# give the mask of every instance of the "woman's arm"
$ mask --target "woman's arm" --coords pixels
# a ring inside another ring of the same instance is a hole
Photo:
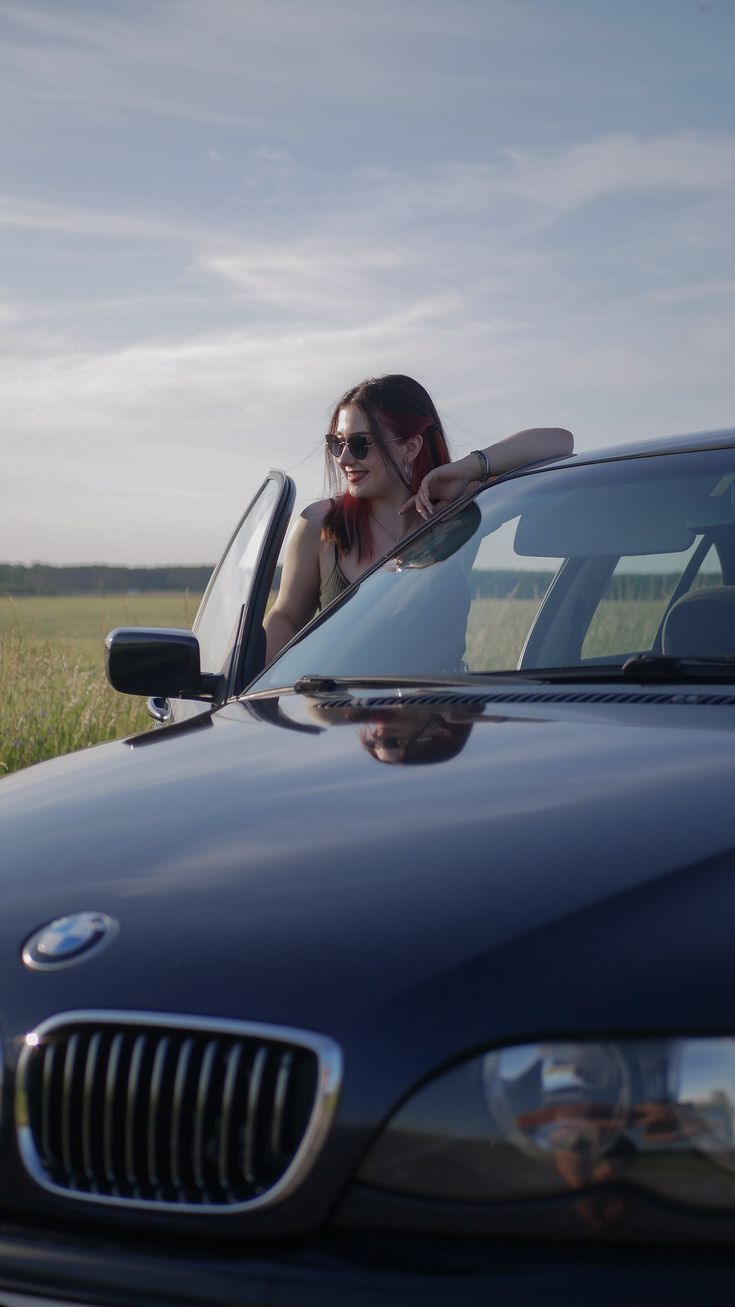
[[[317,503],[307,507],[296,522],[286,550],[279,592],[263,623],[266,634],[266,661],[270,663],[280,651],[313,616],[318,606],[320,585],[319,559],[321,543],[320,534],[325,505]]]
[[[400,511],[405,512],[413,505],[418,513],[427,519],[437,506],[461,496],[473,482],[483,480],[541,460],[569,456],[573,451],[574,441],[572,433],[565,429],[552,427],[525,429],[490,445],[482,451],[487,464],[487,469],[477,451],[450,463],[431,470],[423,479],[416,495]]]

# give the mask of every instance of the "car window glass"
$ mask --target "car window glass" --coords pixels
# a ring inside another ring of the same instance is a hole
[[[520,518],[516,517],[504,523],[484,538],[478,550],[470,577],[471,599],[467,625],[464,659],[468,671],[500,670],[518,665],[529,632],[563,560],[559,558],[520,556],[515,553],[514,544]]]
[[[420,675],[576,666],[596,658],[619,664],[631,653],[654,648],[662,618],[677,589],[716,584],[735,575],[735,452],[725,448],[664,457],[644,457],[536,470],[487,487],[473,502],[431,523],[396,555],[345,595],[272,665],[252,689],[286,687],[302,676]],[[696,620],[689,652],[698,652]],[[700,544],[714,539],[716,552]]]
[[[689,590],[712,586],[721,586],[724,582],[721,560],[715,545],[711,545],[706,554],[699,569],[693,578]]]
[[[615,656],[623,657],[651,648],[669,604],[688,564],[699,545],[700,537],[696,537],[689,549],[680,553],[624,557],[619,560],[602,592],[582,646],[582,659]],[[717,553],[711,548],[697,574],[695,585],[721,584],[722,576]]]
[[[202,672],[219,673],[226,668],[235,639],[242,605],[246,602],[253,580],[256,565],[278,498],[278,484],[270,478],[263,485],[239,526],[211,582],[196,618],[193,629],[199,641]]]

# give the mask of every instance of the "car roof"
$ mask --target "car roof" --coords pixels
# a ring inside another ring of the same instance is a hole
[[[554,467],[583,463],[601,462],[619,459],[730,447],[735,446],[735,427],[712,431],[682,434],[645,440],[634,441],[592,450],[581,449],[567,458],[553,461]]]

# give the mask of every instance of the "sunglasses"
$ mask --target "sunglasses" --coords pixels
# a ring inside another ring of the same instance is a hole
[[[400,748],[405,748],[408,743],[412,742],[412,737],[408,738],[388,735],[382,736],[376,737],[372,737],[366,741],[366,746],[369,750],[374,751],[380,748],[396,750]]]
[[[362,461],[366,458],[369,450],[376,443],[364,434],[352,435],[346,438],[332,434],[326,434],[325,441],[329,453],[336,459],[340,458],[346,446],[352,458]]]

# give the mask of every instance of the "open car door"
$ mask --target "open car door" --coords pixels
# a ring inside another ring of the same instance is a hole
[[[218,704],[239,693],[263,667],[265,660],[265,639],[262,624],[280,550],[290,518],[295,496],[294,482],[281,471],[270,471],[236,528],[220,561],[213,572],[199,607],[192,629],[199,643],[201,673],[216,685],[212,699]],[[180,721],[208,709],[212,704],[195,699],[154,697],[148,700],[149,712],[160,722]]]

